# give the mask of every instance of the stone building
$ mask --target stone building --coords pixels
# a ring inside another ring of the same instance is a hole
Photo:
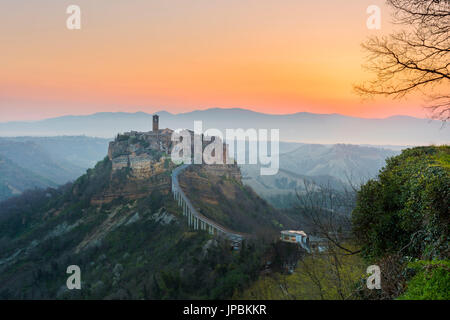
[[[163,129],[159,129],[159,115],[153,115],[152,120],[152,130],[147,132],[142,132],[132,131],[117,135],[116,139],[109,144],[108,156],[112,163],[112,167],[113,171],[128,167],[132,169],[134,175],[139,177],[146,178],[155,173],[156,163],[169,159],[173,148],[177,142],[172,141],[173,130],[167,128]],[[222,163],[215,165],[210,165],[212,170],[216,170],[218,175],[230,172]],[[223,143],[223,161],[227,164],[234,164],[234,161],[229,159],[227,144]],[[212,137],[208,139],[201,135],[202,152],[206,146],[215,141],[216,137]],[[187,130],[191,136],[191,154],[194,158],[194,131]]]
[[[159,131],[159,116],[157,115],[153,115],[153,122],[152,131],[156,133]]]

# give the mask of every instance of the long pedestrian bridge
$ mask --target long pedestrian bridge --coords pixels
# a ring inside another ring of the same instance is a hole
[[[187,217],[188,226],[195,230],[203,230],[208,232],[209,234],[228,239],[233,243],[233,246],[238,247],[244,238],[249,236],[246,234],[232,231],[204,216],[198,212],[179,185],[178,176],[182,172],[190,165],[188,164],[184,164],[172,170],[172,191],[174,198],[183,210],[183,216]]]

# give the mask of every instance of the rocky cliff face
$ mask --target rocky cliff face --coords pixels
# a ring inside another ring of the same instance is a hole
[[[170,159],[169,153],[172,143],[170,139],[172,130],[164,129],[156,133],[152,132],[141,133],[135,132],[126,133],[122,135],[118,135],[114,141],[110,142],[108,153],[108,157],[111,162],[111,178],[112,184],[100,194],[94,197],[90,202],[94,205],[98,205],[109,203],[115,199],[122,197],[129,199],[138,199],[146,196],[153,191],[157,190],[164,194],[170,192],[171,181],[170,176],[170,172],[174,165]]]
[[[169,129],[166,129],[155,132],[129,132],[122,135],[118,135],[114,141],[110,142],[108,156],[112,166],[111,179],[115,177],[126,175],[126,179],[113,184],[114,186],[107,189],[100,195],[91,200],[92,204],[99,205],[110,202],[120,197],[124,197],[128,199],[136,199],[144,197],[153,191],[157,190],[164,194],[170,192],[171,182],[170,172],[175,166],[170,157],[170,153],[173,146],[171,139],[173,131]],[[205,174],[218,178],[231,179],[241,183],[241,174],[237,165],[193,165],[194,167],[201,168]],[[209,144],[208,140],[203,140],[203,149]],[[226,145],[224,145],[224,157],[227,156]],[[195,139],[191,138],[192,143]],[[192,152],[194,148],[192,144]]]
[[[116,139],[109,144],[108,156],[112,163],[112,171],[115,172],[124,168],[129,168],[131,172],[131,176],[139,180],[148,179],[153,176],[162,173],[167,167],[169,161],[168,156],[173,142],[170,140],[172,131],[167,129],[156,133],[152,132],[142,133],[134,132],[126,133],[123,135],[118,135]]]
[[[277,232],[276,230],[282,225],[290,223],[282,214],[273,208],[255,194],[250,188],[243,185],[239,168],[237,165],[192,165],[185,170],[179,177],[179,182],[181,187],[199,213],[229,229],[238,232],[247,233],[263,237],[273,238]]]

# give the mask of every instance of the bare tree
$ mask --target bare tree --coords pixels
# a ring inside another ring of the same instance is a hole
[[[299,215],[303,217],[305,225],[314,234],[328,241],[340,249],[347,254],[356,254],[360,252],[359,250],[355,251],[346,247],[346,243],[352,235],[351,227],[350,214],[354,206],[356,193],[351,189],[336,190],[329,185],[320,185],[304,180],[304,190],[301,192],[297,191],[297,208]]]
[[[450,120],[450,78],[449,74],[450,64],[450,0],[387,0],[387,4],[394,10],[393,16],[395,24],[407,26],[405,30],[381,38],[377,37],[370,37],[362,46],[368,53],[368,62],[364,67],[376,75],[374,80],[361,85],[355,86],[355,91],[364,96],[383,95],[399,98],[411,93],[418,91],[425,95],[427,102],[427,107],[431,109],[433,118],[445,121]]]
[[[297,190],[297,212],[302,218],[302,225],[307,228],[313,234],[324,240],[321,244],[321,249],[312,249],[305,258],[300,260],[300,272],[309,278],[315,290],[319,295],[320,299],[340,299],[344,300],[357,298],[358,288],[354,288],[359,272],[363,273],[363,262],[359,256],[361,252],[353,240],[351,217],[351,213],[355,205],[357,191],[360,187],[351,179],[352,175],[347,175],[348,185],[338,190],[332,187],[330,183],[321,185],[305,180],[301,191]]]

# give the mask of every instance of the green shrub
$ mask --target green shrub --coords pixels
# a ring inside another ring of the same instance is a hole
[[[450,260],[438,260],[436,261],[419,261],[408,264],[408,268],[412,269],[415,274],[407,283],[407,288],[404,294],[397,299],[403,300],[450,300]]]
[[[445,258],[448,254],[448,249],[450,193],[450,170],[448,165],[450,149],[447,145],[441,147],[419,147],[403,151],[401,155],[388,159],[386,167],[381,170],[378,179],[371,180],[361,187],[357,197],[357,204],[352,214],[353,228],[355,235],[362,245],[362,250],[367,259],[378,259],[389,253],[401,252],[405,256],[421,259]]]

